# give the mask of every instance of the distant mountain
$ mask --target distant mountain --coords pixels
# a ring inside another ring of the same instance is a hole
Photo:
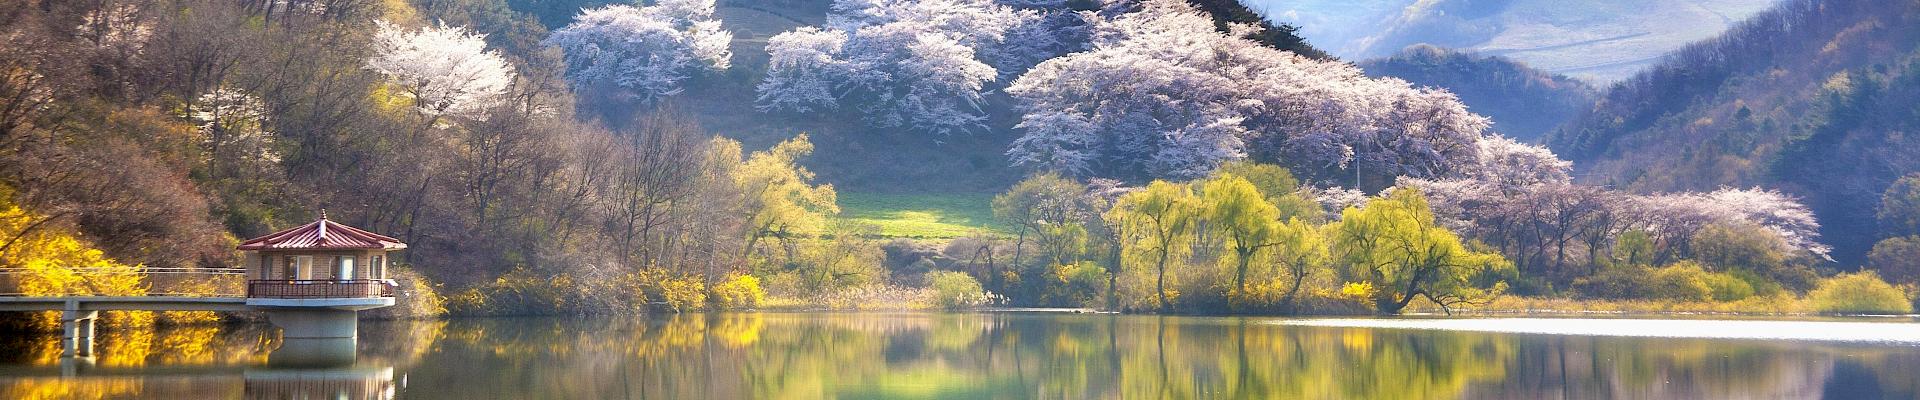
[[[1556,127],[1591,106],[1595,90],[1583,82],[1566,76],[1548,73],[1502,56],[1489,56],[1449,50],[1423,44],[1413,46],[1391,57],[1364,61],[1358,64],[1370,76],[1387,76],[1399,78],[1418,85],[1444,88],[1456,94],[1473,112],[1490,117],[1494,123],[1493,130],[1522,141],[1534,142]]]
[[[1427,43],[1489,55],[1504,55],[1547,71],[1603,83],[1619,80],[1655,63],[1661,55],[1693,41],[1708,38],[1776,2],[1771,0],[1374,0],[1343,1],[1309,0],[1247,0],[1249,6],[1279,21],[1303,26],[1302,34],[1339,58],[1364,59],[1388,56],[1411,44]]]
[[[1760,185],[1775,186],[1805,198],[1824,224],[1822,233],[1843,263],[1856,263],[1876,238],[1873,214],[1883,192],[1895,178],[1920,169],[1920,91],[1920,2],[1864,0],[1825,1],[1792,0],[1746,21],[1718,37],[1683,48],[1655,66],[1613,87],[1589,110],[1551,135],[1547,143],[1590,173],[1593,179],[1650,191]]]

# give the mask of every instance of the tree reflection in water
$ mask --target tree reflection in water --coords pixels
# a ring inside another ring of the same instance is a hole
[[[768,313],[665,316],[630,320],[533,318],[365,323],[350,366],[290,369],[278,367],[296,352],[269,329],[167,330],[105,338],[98,359],[75,375],[62,368],[56,339],[14,339],[0,351],[0,398],[295,398],[814,398],[1393,398],[1397,399],[1684,398],[1914,398],[1920,391],[1909,373],[1920,366],[1920,348],[1792,342],[1598,337],[1286,326],[1259,318],[1029,314],[904,314]]]
[[[1779,342],[1647,339],[1274,326],[1256,319],[1141,316],[1011,314],[774,314],[676,315],[639,321],[493,320],[455,321],[440,349],[418,362],[402,395],[441,398],[519,397],[616,398],[1521,398],[1806,398],[1828,393],[1880,393],[1899,398],[1919,393],[1902,373],[1920,365],[1920,349]],[[1845,381],[1845,391],[1835,392],[1834,383]]]

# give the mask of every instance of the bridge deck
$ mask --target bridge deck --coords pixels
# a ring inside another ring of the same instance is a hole
[[[142,296],[62,296],[60,297],[0,297],[0,311],[61,311],[65,310],[86,311],[129,310],[152,311],[248,311],[247,298],[237,297]]]

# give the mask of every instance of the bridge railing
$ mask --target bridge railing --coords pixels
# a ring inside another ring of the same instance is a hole
[[[394,297],[393,286],[384,280],[362,280],[249,280],[246,296],[250,298],[271,298],[294,299],[321,298],[363,298]]]
[[[247,274],[243,268],[174,268],[140,267],[136,269],[118,268],[70,268],[54,269],[0,268],[0,297],[51,296],[128,296],[209,297],[235,298],[244,296],[240,285]],[[93,289],[96,279],[118,279],[128,277],[138,278],[138,294],[97,293]],[[30,293],[23,287],[26,282],[40,278],[43,286],[42,293]],[[47,283],[66,287],[54,288],[52,293],[45,293]]]

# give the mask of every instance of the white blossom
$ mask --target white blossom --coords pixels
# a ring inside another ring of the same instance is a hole
[[[209,158],[230,157],[246,161],[277,163],[282,158],[273,145],[275,135],[266,129],[267,111],[263,102],[258,98],[241,90],[226,87],[222,87],[199,96],[188,106],[187,117],[192,120],[203,136],[202,145],[206,147]]]
[[[1364,191],[1335,186],[1323,188],[1309,186],[1305,188],[1314,200],[1330,213],[1336,215],[1343,210],[1350,207],[1364,207],[1370,198]]]
[[[646,7],[615,5],[581,11],[571,24],[553,32],[543,43],[560,48],[564,53],[568,68],[568,76],[576,86],[613,85],[632,90],[635,96],[646,102],[682,92],[684,82],[698,72],[724,70],[730,66],[732,33],[722,28],[719,20],[713,18],[714,5],[712,0],[673,0]]]
[[[1560,159],[1545,147],[1523,143],[1498,135],[1493,135],[1478,142],[1479,155],[1472,163],[1459,168],[1461,173],[1468,178],[1489,182],[1502,187],[1513,188],[1545,183],[1571,183],[1572,162]]]
[[[1825,258],[1832,248],[1818,241],[1820,225],[1813,213],[1796,199],[1779,191],[1755,187],[1750,189],[1724,188],[1704,195],[1704,200],[1713,206],[1735,215],[1741,221],[1758,225],[1777,234],[1790,246]]]
[[[925,133],[948,134],[984,129],[983,93],[1004,75],[1023,71],[1033,63],[1071,50],[1078,16],[1065,10],[1063,4],[1025,4],[1017,7],[986,0],[837,0],[825,27],[802,27],[773,37],[766,48],[771,56],[766,79],[758,86],[758,109],[769,112],[810,112],[852,106],[872,127],[908,127]]]
[[[1090,21],[1092,49],[1044,61],[1016,80],[1006,91],[1021,100],[1025,132],[1050,137],[1019,141],[1009,154],[1016,164],[1037,167],[1036,160],[1061,160],[1060,154],[1079,154],[1065,169],[1091,171],[1092,175],[1131,179],[1196,177],[1218,163],[1258,152],[1278,158],[1303,175],[1317,178],[1333,169],[1358,169],[1372,175],[1434,177],[1455,173],[1458,166],[1475,162],[1488,120],[1470,113],[1450,92],[1415,87],[1396,79],[1370,79],[1349,64],[1309,59],[1216,31],[1212,19],[1179,0],[1144,0],[1131,5],[1132,11]],[[1057,129],[1045,126],[1052,121],[1083,121],[1094,128]],[[1078,132],[1089,137],[1061,138],[1065,132]]]
[[[98,46],[106,48],[115,48],[134,53],[140,52],[153,32],[152,27],[141,19],[141,8],[134,4],[119,4],[99,7],[90,11],[82,17],[82,24],[76,27],[77,36],[91,41]]]
[[[368,68],[386,75],[413,97],[422,114],[475,116],[499,102],[514,81],[514,71],[497,51],[487,51],[483,35],[474,33],[462,27],[444,25],[416,30],[401,28],[384,21],[377,21],[378,29],[373,45],[373,56],[366,62]]]

